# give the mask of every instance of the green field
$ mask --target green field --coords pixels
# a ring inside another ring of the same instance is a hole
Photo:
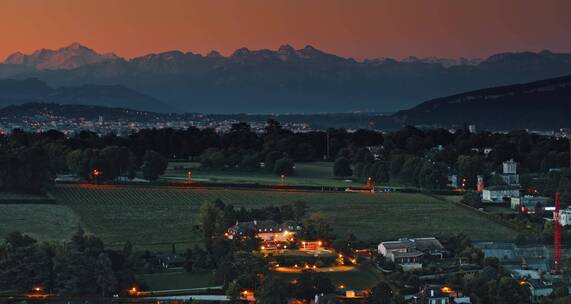
[[[281,182],[280,177],[274,174],[267,172],[262,169],[255,171],[222,170],[206,169],[200,168],[200,164],[195,162],[171,162],[168,166],[167,170],[161,178],[164,180],[175,181],[188,181],[188,171],[192,171],[192,180],[206,182],[235,183],[277,184]],[[333,162],[309,162],[307,163],[296,163],[295,171],[293,175],[286,178],[286,183],[292,185],[331,186],[343,187],[354,186],[362,186],[364,184],[335,177],[332,175],[333,169]]]
[[[486,219],[474,212],[457,206],[452,203],[421,194],[389,193],[376,194],[366,193],[337,193],[237,190],[216,190],[138,186],[91,186],[59,185],[51,193],[56,199],[61,208],[69,207],[78,215],[87,231],[97,234],[108,244],[119,245],[128,240],[136,245],[151,249],[155,246],[159,247],[170,248],[170,243],[181,242],[181,247],[201,243],[201,234],[196,230],[198,210],[203,202],[219,198],[228,204],[247,207],[258,207],[283,204],[299,200],[307,202],[311,212],[321,212],[330,220],[335,233],[341,236],[351,232],[361,239],[372,243],[407,236],[411,237],[432,236],[444,237],[462,232],[468,235],[474,240],[491,239],[513,239],[517,232]],[[61,221],[69,221],[62,217]]]
[[[68,240],[75,231],[80,223],[80,219],[72,209],[64,205],[44,204],[0,204],[0,238],[4,238],[8,233],[16,231],[24,232],[39,240]]]

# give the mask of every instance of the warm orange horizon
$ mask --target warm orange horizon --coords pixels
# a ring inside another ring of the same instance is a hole
[[[57,49],[76,41],[103,53],[110,52],[129,58],[155,52],[179,50],[205,54],[215,49],[228,56],[239,47],[275,49],[286,43],[298,48],[308,45],[343,56],[358,59],[380,57],[434,56],[443,57],[484,57],[495,53],[509,51],[537,51],[548,49],[557,52],[571,52],[571,1],[567,0],[482,0],[478,1],[440,0],[428,1],[398,0],[242,0],[165,0],[161,1],[141,0],[101,0],[97,1],[51,0],[2,0],[0,4],[0,61],[16,51],[30,53],[39,48]]]

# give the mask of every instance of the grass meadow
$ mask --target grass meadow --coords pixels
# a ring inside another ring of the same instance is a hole
[[[279,184],[281,181],[279,176],[261,169],[254,171],[228,170],[223,170],[207,169],[201,168],[199,163],[193,162],[171,162],[168,166],[167,170],[161,179],[171,181],[188,181],[188,171],[192,171],[192,180],[206,182],[264,184]],[[341,187],[358,186],[363,186],[363,184],[351,180],[347,180],[333,176],[333,162],[309,162],[307,163],[297,163],[293,175],[286,178],[286,183],[292,185],[329,186]]]
[[[511,229],[491,221],[474,212],[457,206],[450,202],[422,194],[396,193],[334,193],[312,192],[204,189],[140,186],[74,185],[59,185],[50,192],[57,201],[57,206],[48,206],[74,211],[57,214],[42,214],[43,217],[61,216],[61,220],[73,223],[78,218],[86,230],[99,236],[108,244],[119,246],[126,241],[131,241],[134,245],[151,249],[162,246],[170,249],[170,243],[181,243],[182,247],[201,243],[201,233],[194,228],[198,224],[198,215],[201,204],[219,198],[228,204],[232,204],[238,207],[259,207],[284,204],[299,200],[308,202],[309,212],[319,212],[329,219],[334,232],[339,236],[343,236],[350,232],[355,234],[358,238],[371,243],[403,237],[414,237],[431,236],[444,237],[463,232],[475,240],[512,239],[518,234]]]

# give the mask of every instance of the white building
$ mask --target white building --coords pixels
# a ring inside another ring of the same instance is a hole
[[[502,174],[498,175],[501,177],[505,184],[512,186],[515,185],[519,185],[519,176],[517,173],[517,163],[512,159],[508,160],[510,161],[504,161],[502,165]]]
[[[532,196],[526,195],[522,197],[511,197],[511,209],[519,209],[523,211],[529,210],[533,212],[538,203],[542,208],[554,206],[550,199],[548,197],[538,196]],[[526,208],[524,209],[521,208]]]
[[[571,225],[571,208],[566,208],[568,209],[560,210],[559,211],[559,222],[561,226],[567,226]]]
[[[510,161],[504,161],[502,165],[503,169],[503,174],[517,174],[517,163],[512,159],[508,160]]]
[[[520,197],[520,193],[519,189],[507,188],[491,188],[487,189],[482,190],[482,200],[488,202],[498,203],[502,203],[505,199],[510,199],[516,197]]]
[[[383,242],[378,245],[378,252],[388,260],[401,265],[405,271],[406,270],[422,268],[422,261],[424,256],[427,255],[443,258],[445,250],[441,243],[435,237],[429,237],[425,238],[415,238],[411,239],[405,238],[394,241]]]

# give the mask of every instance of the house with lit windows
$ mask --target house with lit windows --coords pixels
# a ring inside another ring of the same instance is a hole
[[[280,224],[272,220],[267,220],[259,221],[255,220],[250,222],[238,222],[233,226],[228,229],[225,235],[230,239],[252,236],[259,238],[263,241],[268,242],[287,242],[292,240],[302,229],[300,225],[292,221],[287,221]]]

